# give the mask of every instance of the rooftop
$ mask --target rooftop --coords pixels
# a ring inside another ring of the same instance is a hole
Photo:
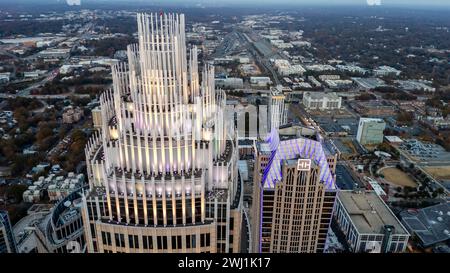
[[[309,159],[319,166],[320,166],[320,181],[323,182],[327,189],[335,189],[335,181],[328,164],[326,155],[321,142],[302,137],[300,138],[294,138],[288,137],[288,139],[283,139],[276,130],[273,129],[266,141],[268,146],[264,145],[264,149],[270,148],[271,157],[268,164],[264,170],[263,179],[264,187],[269,188],[275,187],[276,181],[282,181],[281,162],[285,160],[296,159]]]
[[[450,204],[449,202],[417,210],[409,210],[401,213],[402,221],[408,229],[418,237],[424,247],[427,247],[440,242],[445,241],[450,239]]]
[[[322,92],[307,92],[303,95],[312,99],[319,100],[320,100],[326,97],[328,99],[339,99],[339,96],[334,92],[328,92],[330,93]]]
[[[377,122],[384,123],[384,120],[379,118],[367,118],[361,117],[360,120],[360,122]]]
[[[363,191],[359,192],[347,190],[343,190],[338,193],[338,197],[351,219],[351,220],[361,234],[381,234],[383,226],[390,225],[395,228],[394,234],[409,234],[406,230],[380,197],[373,191]]]

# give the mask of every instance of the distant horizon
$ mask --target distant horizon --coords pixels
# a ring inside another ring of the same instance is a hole
[[[428,0],[425,2],[422,0],[381,0],[381,5],[370,6],[367,0],[277,0],[191,0],[110,0],[81,0],[81,8],[83,5],[108,4],[132,4],[132,6],[169,6],[180,5],[180,7],[222,7],[245,6],[258,8],[259,7],[270,7],[275,5],[279,7],[288,6],[286,7],[299,6],[322,7],[326,6],[330,7],[339,6],[349,6],[375,8],[380,7],[422,8],[426,9],[442,7],[450,8],[450,1],[440,0]],[[66,4],[66,0],[2,0],[0,4],[22,4],[45,5],[62,5]]]

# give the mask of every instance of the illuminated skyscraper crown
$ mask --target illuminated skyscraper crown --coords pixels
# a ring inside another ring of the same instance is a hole
[[[108,153],[108,146],[118,147],[118,155],[106,156],[106,169],[114,167],[128,171],[150,174],[177,173],[205,167],[207,157],[197,152],[196,147],[205,143],[213,146],[212,160],[217,160],[225,150],[226,129],[222,109],[225,104],[225,94],[221,91],[214,91],[214,68],[205,64],[202,75],[202,81],[200,85],[197,63],[197,48],[193,46],[187,59],[185,39],[184,15],[168,14],[138,14],[138,43],[127,47],[128,64],[121,63],[113,66],[113,90],[102,95],[101,100],[102,115],[104,116],[102,125],[104,149]]]

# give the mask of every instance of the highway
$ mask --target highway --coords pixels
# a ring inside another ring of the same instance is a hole
[[[28,98],[33,98],[41,100],[52,99],[59,99],[57,100],[66,99],[72,97],[87,98],[91,96],[88,94],[81,94],[69,93],[65,94],[49,95],[42,95],[12,94],[8,94],[0,93],[0,98],[3,99],[10,99],[19,97]]]
[[[257,34],[251,33],[252,39],[247,33],[237,32],[238,36],[240,36],[242,42],[246,41],[248,43],[245,47],[252,55],[257,63],[266,73],[270,73],[276,85],[278,85],[281,83],[276,72],[273,68],[269,60],[270,57],[278,54],[278,52],[274,50],[271,46],[266,44],[267,42]],[[261,43],[266,47],[271,49],[266,52],[260,52],[261,48],[260,50],[255,44],[257,43]]]

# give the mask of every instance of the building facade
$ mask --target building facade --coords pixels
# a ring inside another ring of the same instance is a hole
[[[359,192],[346,190],[343,190],[338,193],[333,214],[339,227],[343,233],[352,252],[389,253],[404,252],[406,248],[410,236],[408,232],[380,197],[373,191],[363,191]]]
[[[188,57],[186,49],[184,15],[168,14],[137,14],[139,43],[128,46],[128,64],[113,65],[113,89],[101,95],[101,129],[90,141],[86,148],[89,182],[89,190],[84,199],[83,217],[88,252],[116,253],[121,252],[141,253],[196,252],[216,252],[227,253],[239,251],[242,220],[242,186],[237,167],[236,136],[230,133],[229,121],[225,119],[225,93],[214,88],[214,68],[206,64],[203,70],[200,83],[197,62],[197,49],[193,46]]]
[[[304,105],[306,109],[324,110],[328,110],[339,109],[341,108],[342,101],[342,98],[340,97],[335,93],[313,92],[306,92],[303,96],[303,105]]]
[[[319,253],[324,251],[336,193],[334,169],[335,162],[329,166],[329,158],[336,160],[336,156],[328,157],[319,141],[303,138],[279,139],[278,133],[272,131],[266,142],[258,144],[254,175],[254,180],[252,214],[252,252],[267,253]]]
[[[17,249],[15,240],[12,228],[7,211],[0,211],[0,254],[3,253],[17,253]]]
[[[82,199],[81,188],[80,188],[60,200],[46,217],[35,226],[36,243],[37,253],[81,253],[86,251],[83,222],[81,210],[83,204]]]
[[[285,102],[285,95],[278,91],[272,91],[270,97],[269,96],[268,115],[269,118],[268,123],[269,127],[268,130],[269,132],[274,129],[274,130],[278,130],[280,126],[286,124],[287,122],[287,110],[289,106]]]
[[[72,107],[68,107],[63,113],[62,115],[63,123],[68,124],[70,124],[78,122],[82,118],[84,114],[82,109],[78,107],[74,108]]]
[[[374,144],[378,144],[383,142],[384,132],[383,134],[386,124],[383,119],[375,118],[360,118],[358,127],[357,136],[357,140],[360,144],[364,145],[369,144],[369,145]]]

